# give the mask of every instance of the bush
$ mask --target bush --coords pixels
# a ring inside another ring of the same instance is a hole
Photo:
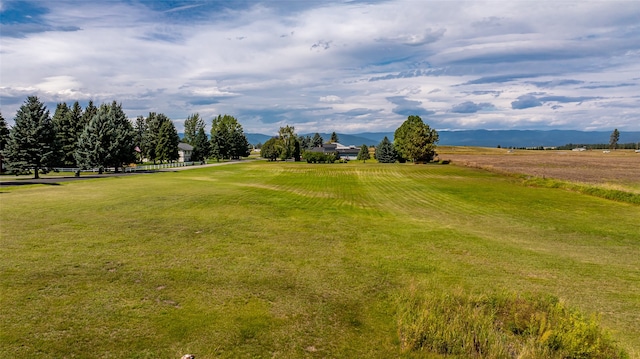
[[[397,315],[399,335],[403,351],[426,351],[443,355],[456,355],[468,357],[497,358],[628,358],[627,354],[617,347],[606,332],[599,327],[596,317],[586,317],[577,311],[567,307],[556,298],[549,296],[484,295],[472,296],[461,293],[433,295],[420,295],[414,291],[399,298]]]
[[[335,154],[325,154],[320,152],[304,151],[302,157],[303,155],[303,159],[307,161],[307,163],[334,163],[336,159],[336,158]]]

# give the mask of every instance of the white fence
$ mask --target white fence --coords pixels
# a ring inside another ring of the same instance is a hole
[[[133,172],[144,171],[151,171],[163,169],[183,167],[198,165],[204,164],[204,162],[176,162],[172,163],[166,163],[151,165],[145,165],[126,167],[123,168],[123,171],[127,173]],[[84,172],[91,172],[96,173],[101,172],[99,168],[86,169],[76,168],[53,168],[53,172],[69,172],[73,173]],[[111,167],[106,167],[108,168],[103,168],[103,172],[115,172],[115,168]]]

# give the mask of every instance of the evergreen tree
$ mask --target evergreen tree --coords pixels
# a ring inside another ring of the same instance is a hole
[[[96,114],[89,122],[83,131],[78,141],[78,147],[75,153],[75,158],[79,167],[85,169],[98,168],[101,174],[105,167],[115,167],[116,171],[125,164],[132,162],[134,159],[134,134],[132,125],[124,113],[121,106],[114,101],[111,105],[102,104],[98,109]]]
[[[134,145],[135,145],[134,149],[136,153],[136,159],[138,163],[142,163],[144,156],[143,150],[144,146],[144,141],[147,129],[147,124],[143,116],[138,116],[135,121],[134,128]]]
[[[363,144],[360,149],[359,154],[358,152],[357,158],[358,160],[362,160],[365,164],[366,162],[366,160],[370,159],[369,149],[367,145],[365,144]]]
[[[207,136],[204,128],[200,128],[197,133],[195,140],[194,149],[192,153],[192,161],[204,161],[210,156],[211,150],[211,145]]]
[[[298,140],[300,148],[304,150],[309,150],[312,148],[313,148],[312,140],[311,136],[308,135],[304,136],[300,135],[299,137],[298,135]]]
[[[172,121],[167,118],[168,122],[163,120],[159,132],[155,153],[158,160],[170,162],[176,161],[179,159],[178,146],[180,139],[176,129]]]
[[[438,140],[438,133],[423,122],[419,116],[409,116],[407,120],[395,131],[394,138],[394,146],[399,158],[406,160],[411,160],[415,163],[432,161],[435,155],[436,144]]]
[[[74,129],[75,141],[76,143],[84,128],[85,124],[82,119],[83,117],[83,111],[78,101],[75,101],[70,110],[68,115],[70,117],[69,122],[73,125]]]
[[[17,173],[33,169],[34,171],[34,178],[39,178],[39,171],[46,171],[55,164],[57,153],[55,143],[55,134],[49,113],[44,104],[36,96],[30,96],[19,109],[14,120],[14,124],[9,133],[9,137],[4,152],[8,169]]]
[[[109,120],[110,118],[113,133],[109,148],[112,155],[110,160],[107,165],[115,167],[116,173],[119,167],[123,167],[128,164],[135,162],[135,133],[132,125],[122,108],[122,105],[113,101],[109,109],[110,113]]]
[[[376,148],[375,154],[375,158],[381,163],[394,163],[397,156],[393,144],[387,139],[386,135],[383,140],[379,144]]]
[[[4,157],[3,153],[8,142],[9,138],[9,130],[6,122],[4,118],[0,112],[0,172],[4,172]]]
[[[313,147],[320,147],[323,145],[324,141],[322,137],[319,133],[316,132],[312,138],[312,143]]]
[[[91,120],[97,113],[98,109],[94,104],[92,100],[90,100],[82,115],[79,126],[82,130],[80,131],[81,133]]]
[[[332,143],[338,143],[339,141],[338,136],[336,132],[332,132],[331,137],[329,142]]]
[[[610,140],[610,148],[616,150],[620,135],[619,130],[618,132],[617,128],[611,133]]]
[[[58,103],[52,121],[56,136],[56,144],[59,151],[59,161],[58,165],[62,167],[76,167],[76,162],[74,156],[77,140],[76,128],[77,124],[72,123],[72,115],[71,110],[66,103]]]
[[[161,140],[160,133],[163,124],[171,121],[168,117],[163,114],[158,114],[151,112],[145,121],[146,123],[146,131],[143,140],[141,150],[145,157],[155,163],[159,158],[157,151],[159,149],[158,144]],[[171,143],[170,138],[163,143]],[[166,132],[166,134],[171,136],[171,131]]]

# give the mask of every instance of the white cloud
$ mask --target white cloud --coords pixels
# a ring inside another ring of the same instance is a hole
[[[343,103],[343,101],[339,96],[331,95],[327,95],[329,96],[324,96],[320,97],[319,101],[321,102],[328,103]]]

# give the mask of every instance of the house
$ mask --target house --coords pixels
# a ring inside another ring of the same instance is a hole
[[[194,147],[186,143],[179,143],[178,145],[178,149],[179,157],[178,162],[190,162]]]
[[[311,148],[311,152],[320,152],[325,154],[338,153],[341,159],[353,160],[357,159],[358,154],[360,150],[360,148],[353,145],[345,146],[339,143],[328,143],[323,145],[320,147]]]

